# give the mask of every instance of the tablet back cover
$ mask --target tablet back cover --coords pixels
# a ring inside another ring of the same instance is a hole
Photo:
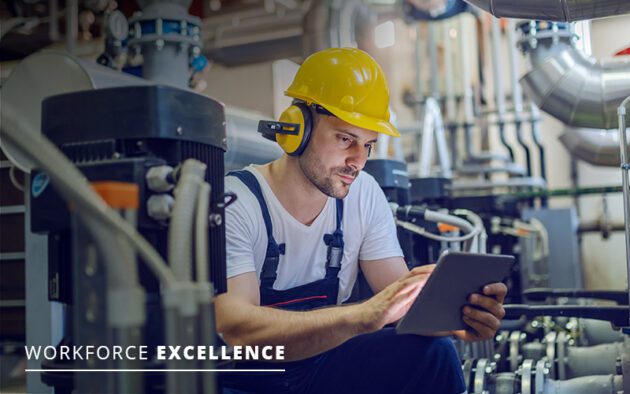
[[[425,334],[440,331],[456,330],[469,328],[462,320],[461,308],[468,303],[467,298],[473,293],[481,293],[483,287],[487,284],[503,281],[509,274],[514,261],[514,256],[452,252],[443,256],[428,281],[407,313],[399,322],[396,328],[398,334]]]

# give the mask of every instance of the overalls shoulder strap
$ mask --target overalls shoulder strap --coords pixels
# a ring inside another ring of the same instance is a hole
[[[325,234],[323,239],[328,248],[327,249],[326,277],[329,278],[337,277],[341,267],[341,263],[343,256],[344,246],[342,226],[343,214],[343,199],[336,199],[336,230],[331,234]]]
[[[273,230],[272,223],[268,208],[266,203],[259,183],[254,174],[246,170],[229,172],[227,175],[236,177],[245,184],[256,198],[260,206],[263,218],[265,224],[268,241],[265,259],[263,265],[261,273],[261,287],[272,288],[277,276],[277,270],[280,256],[282,249],[273,237]]]

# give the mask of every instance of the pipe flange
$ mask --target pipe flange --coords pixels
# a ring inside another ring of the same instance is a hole
[[[546,358],[549,365],[550,375],[552,379],[556,379],[556,368],[554,367],[555,363],[556,355],[556,342],[557,332],[550,332],[545,336],[546,348]]]
[[[533,394],[544,394],[544,387],[545,381],[549,373],[549,369],[546,362],[544,360],[540,360],[536,363],[535,372],[534,389]]]
[[[515,372],[518,368],[519,364],[521,360],[520,351],[522,342],[525,338],[525,334],[519,331],[515,331],[510,334],[509,357],[510,372]]]
[[[474,360],[472,359],[466,359],[463,364],[462,367],[463,375],[466,382],[466,387],[471,393],[473,389],[473,387],[471,387],[471,382],[473,382],[473,366]]]
[[[570,45],[572,45],[578,36],[574,33],[570,23],[558,22],[536,21],[525,21],[517,24],[516,28],[519,32],[521,37],[517,42],[517,45],[523,53],[527,53],[536,49],[539,45],[543,44],[547,46],[555,44],[562,41]]]
[[[520,369],[521,381],[521,394],[533,394],[533,386],[532,377],[534,370],[534,361],[530,359],[526,359],[522,364]]]
[[[566,368],[567,356],[566,347],[568,340],[568,335],[564,332],[559,332],[556,339],[557,359],[557,373],[558,379],[562,380],[566,380]]]
[[[473,368],[474,373],[473,390],[474,393],[487,393],[487,377],[495,372],[496,366],[494,363],[487,359],[479,359],[476,363]]]

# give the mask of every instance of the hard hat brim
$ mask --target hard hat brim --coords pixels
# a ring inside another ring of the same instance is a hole
[[[358,127],[395,137],[400,137],[400,134],[394,125],[387,121],[380,119],[371,117],[360,113],[345,111],[333,105],[323,105],[315,101],[308,97],[292,92],[286,91],[285,95],[307,102],[308,104],[315,103],[320,105],[337,117],[348,123]]]

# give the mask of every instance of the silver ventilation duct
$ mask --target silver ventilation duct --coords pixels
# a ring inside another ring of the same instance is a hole
[[[538,19],[554,21],[577,21],[630,13],[630,1],[626,0],[511,0],[464,0],[492,14],[497,17],[518,18],[523,19]]]
[[[558,138],[566,149],[574,156],[588,163],[599,166],[604,166],[619,167],[620,163],[619,135],[619,131],[615,129],[609,130],[591,129],[577,128],[573,129],[569,128]]]
[[[520,79],[524,92],[544,111],[572,127],[611,129],[617,127],[617,118],[616,109],[620,102],[630,94],[630,61],[599,62],[586,56],[573,45],[574,36],[568,24],[561,24],[531,21],[518,24],[523,36],[519,43],[524,52],[529,55],[533,69]]]

